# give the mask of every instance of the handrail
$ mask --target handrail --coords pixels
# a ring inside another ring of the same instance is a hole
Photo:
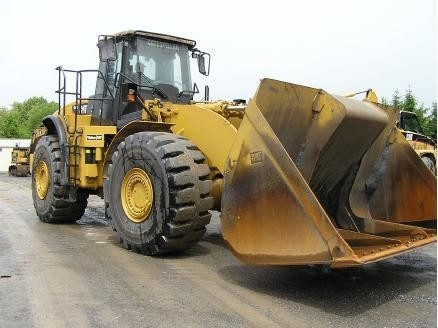
[[[114,100],[114,95],[104,75],[100,70],[92,69],[79,70],[65,69],[61,66],[59,66],[54,69],[58,70],[58,90],[54,90],[58,95],[58,115],[61,115],[61,107],[64,108],[64,112],[65,114],[66,99],[66,95],[75,96],[75,105],[76,109],[74,111],[75,116],[74,121],[74,126],[72,131],[67,125],[67,132],[73,137],[77,132],[77,134],[74,140],[66,141],[64,146],[67,150],[73,147],[74,166],[77,167],[77,155],[76,153],[78,145],[78,140],[84,131],[79,131],[77,128],[77,115],[81,114],[82,105],[84,101],[95,100],[99,101]],[[83,89],[83,73],[97,73],[97,76],[103,80],[105,87],[104,91],[108,91],[110,97],[88,98],[82,97]],[[67,180],[74,185],[76,185],[78,179],[76,169],[74,168],[73,178],[70,165],[67,162]],[[75,73],[75,91],[67,90],[67,89],[67,73]],[[71,152],[68,151],[67,161],[70,161]]]

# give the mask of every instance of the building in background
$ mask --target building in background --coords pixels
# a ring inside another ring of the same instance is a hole
[[[0,172],[8,172],[8,169],[11,164],[11,157],[12,151],[14,147],[29,147],[30,143],[30,139],[18,139],[0,138]]]

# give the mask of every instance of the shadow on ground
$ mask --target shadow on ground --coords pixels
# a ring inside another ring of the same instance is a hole
[[[240,265],[226,266],[219,270],[219,275],[224,279],[234,284],[262,293],[319,308],[323,311],[347,317],[356,315],[389,302],[409,303],[426,302],[436,305],[436,296],[423,298],[406,295],[411,291],[436,280],[436,258],[419,252],[413,252],[392,259],[358,268],[332,269],[323,266],[305,267],[256,266]]]

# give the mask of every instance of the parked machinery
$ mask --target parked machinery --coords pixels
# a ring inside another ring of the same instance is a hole
[[[14,147],[11,153],[11,164],[8,169],[9,175],[21,177],[27,176],[30,174],[29,159],[29,149],[26,147]]]
[[[417,116],[414,112],[404,111],[399,111],[399,116],[397,120],[397,126],[413,148],[423,161],[428,168],[436,175],[436,163],[437,149],[436,142],[431,138],[426,136],[424,133]]]
[[[396,125],[412,147],[428,168],[436,175],[436,159],[437,151],[436,142],[431,138],[425,135],[417,117],[416,113],[408,111],[400,110],[390,105],[378,103],[378,98],[373,89],[368,89],[368,90],[350,94],[346,97],[353,97],[360,94],[365,94],[365,100],[374,103],[383,109],[396,114],[397,118],[396,121]]]
[[[47,132],[32,144],[31,158],[33,199],[37,214],[42,221],[51,223],[76,221],[84,214],[89,194],[97,194],[104,198],[106,215],[124,247],[149,255],[183,250],[197,242],[204,233],[213,209],[221,210],[221,222],[224,239],[236,256],[249,264],[326,264],[336,267],[354,266],[376,261],[436,242],[436,206],[436,179],[424,165],[417,165],[421,161],[395,126],[395,115],[383,110],[373,103],[329,94],[324,90],[263,78],[257,91],[248,104],[242,101],[208,101],[207,92],[204,101],[192,100],[199,87],[191,81],[189,57],[196,59],[200,74],[209,75],[210,55],[197,49],[195,41],[162,34],[139,31],[129,31],[113,35],[100,36],[98,42],[100,59],[99,70],[71,71],[59,67],[59,112],[42,120]],[[89,73],[98,74],[94,97],[82,97],[82,78]],[[67,74],[76,76],[75,91],[66,88]],[[75,99],[68,105],[65,99],[72,93]]]

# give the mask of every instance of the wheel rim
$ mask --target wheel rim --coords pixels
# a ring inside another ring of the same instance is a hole
[[[40,161],[37,166],[35,174],[35,178],[36,188],[37,194],[40,199],[45,199],[46,196],[48,192],[50,179],[48,167],[45,161]]]
[[[150,179],[146,172],[139,168],[131,168],[125,175],[122,182],[121,195],[122,206],[128,219],[135,223],[140,223],[146,220],[151,212],[153,201],[153,187]]]

